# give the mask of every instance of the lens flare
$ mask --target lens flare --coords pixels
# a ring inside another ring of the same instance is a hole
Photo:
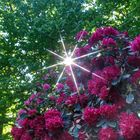
[[[98,54],[102,51],[97,51],[89,53],[85,55],[83,55],[79,57],[74,57],[73,59],[73,56],[78,45],[79,44],[76,44],[73,50],[70,54],[68,52],[67,54],[66,48],[62,37],[60,34],[60,40],[62,44],[64,51],[65,56],[62,56],[48,49],[47,50],[47,51],[61,59],[63,59],[60,62],[53,65],[47,67],[46,69],[52,68],[60,65],[64,66],[62,71],[56,83],[56,85],[58,84],[62,77],[64,73],[67,66],[69,66],[71,71],[71,75],[74,82],[75,86],[77,90],[77,93],[79,93],[78,82],[77,84],[76,78],[73,71],[72,67],[73,65],[76,66],[82,70],[84,70],[86,72],[90,72],[89,70],[77,64],[76,64],[75,60],[79,60],[79,59],[87,57],[94,54],[94,55],[97,54]],[[94,73],[91,73],[95,76],[103,80],[104,80],[104,78]],[[79,40],[77,41],[79,42],[81,41],[82,33],[81,36]]]
[[[67,66],[69,66],[73,64],[73,59],[70,57],[66,57],[64,61],[64,64]]]

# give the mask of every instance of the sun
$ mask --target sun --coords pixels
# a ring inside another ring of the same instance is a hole
[[[74,61],[71,57],[67,56],[69,57],[66,57],[63,63],[67,66],[69,66],[73,64],[74,62]]]
[[[70,51],[72,53],[68,54],[70,53],[67,53],[66,48],[62,37],[60,34],[60,40],[62,44],[64,50],[64,54],[66,55],[62,56],[48,49],[46,49],[47,51],[56,56],[60,59],[61,59],[61,61],[53,65],[47,67],[46,69],[52,68],[58,66],[62,65],[63,67],[63,69],[59,76],[57,81],[56,84],[57,85],[61,79],[64,73],[67,66],[69,66],[71,73],[71,75],[75,84],[76,90],[77,88],[77,93],[79,93],[79,90],[76,78],[74,74],[73,67],[73,65],[77,67],[86,72],[91,73],[93,74],[91,75],[93,75],[103,80],[104,80],[104,78],[100,76],[95,73],[93,73],[89,70],[77,64],[75,61],[76,60],[95,54],[98,54],[102,51],[97,51],[89,53],[88,54],[77,57],[74,57],[75,50],[77,49],[78,44],[76,44],[72,52]],[[81,33],[80,39],[77,41],[80,42],[81,40],[82,35]]]

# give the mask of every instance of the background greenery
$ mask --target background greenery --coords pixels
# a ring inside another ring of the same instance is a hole
[[[1,0],[0,3],[0,140],[11,140],[10,131],[11,126],[14,123],[18,109],[21,108],[25,100],[27,99],[34,87],[34,84],[39,80],[41,76],[45,71],[42,67],[52,64],[54,59],[46,50],[47,47],[52,50],[56,50],[61,52],[61,47],[59,43],[59,31],[63,35],[66,43],[73,43],[75,34],[79,31],[84,28],[89,31],[94,31],[97,27],[106,26],[112,26],[117,28],[122,31],[128,31],[131,37],[138,35],[140,32],[140,0]]]

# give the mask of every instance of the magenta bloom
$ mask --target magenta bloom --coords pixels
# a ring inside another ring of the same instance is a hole
[[[117,132],[113,129],[108,127],[109,128],[104,128],[100,129],[99,133],[98,134],[98,139],[101,140],[118,140],[118,136]]]
[[[51,132],[53,132],[54,130],[54,132],[62,129],[63,127],[63,122],[61,118],[57,116],[53,117],[52,117],[45,120],[46,129]]]
[[[14,140],[19,140],[24,132],[24,129],[22,128],[18,128],[15,126],[13,127],[12,128],[11,133],[14,138]]]
[[[50,85],[48,84],[43,84],[43,88],[45,91],[49,89],[50,89]]]
[[[99,30],[95,30],[97,31],[93,33],[89,40],[89,44],[92,45],[100,40],[104,39],[103,38],[103,36]]]
[[[32,110],[28,110],[28,114],[29,116],[33,116],[37,114],[37,110],[35,109],[30,109]]]
[[[100,115],[104,118],[111,120],[117,118],[118,113],[117,109],[115,105],[102,105],[100,108]]]
[[[109,47],[112,46],[117,46],[117,45],[116,41],[111,38],[104,38],[102,41],[103,46]]]
[[[84,114],[83,114],[85,122],[89,125],[92,126],[94,124],[96,124],[99,118],[99,110],[95,108],[91,107],[87,107],[84,111]]]
[[[88,34],[88,32],[84,30],[83,30],[79,32],[78,32],[76,36],[76,40],[80,41],[80,40],[85,38]]]
[[[72,106],[76,104],[77,102],[78,104],[78,95],[74,95],[70,96],[66,99],[65,104],[69,106]]]
[[[131,50],[135,52],[140,52],[140,35],[138,36],[137,36],[131,44]]]
[[[140,70],[136,71],[131,77],[131,82],[134,84],[139,85],[140,77]]]
[[[61,115],[61,113],[56,109],[52,109],[48,110],[45,114],[44,113],[45,119],[51,118],[56,116],[60,117]]]
[[[62,90],[64,87],[64,85],[60,83],[59,82],[56,86],[57,91],[58,90]]]
[[[119,34],[119,31],[118,31],[112,27],[105,27],[104,29],[103,27],[104,35],[114,35],[115,36]]]
[[[127,61],[129,65],[130,65],[134,67],[140,67],[140,57],[134,56],[129,56]]]
[[[120,116],[119,127],[120,125],[120,134],[127,140],[139,140],[140,138],[140,131],[139,133],[140,127],[140,121],[139,117],[138,119],[136,115],[132,113],[133,114],[122,113]]]
[[[21,140],[33,140],[33,138],[30,134],[29,132],[25,132],[25,134],[24,132],[20,139]]]
[[[116,79],[120,76],[121,72],[121,69],[117,66],[108,66],[104,68],[103,71],[103,78],[109,82],[111,82],[111,81]]]

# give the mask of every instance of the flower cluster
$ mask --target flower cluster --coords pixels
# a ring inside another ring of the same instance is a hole
[[[49,110],[44,114],[45,118],[45,124],[46,128],[49,132],[53,132],[54,133],[58,131],[63,128],[63,121],[61,117],[61,113],[59,111],[55,110]]]
[[[78,92],[73,79],[69,66],[66,67],[65,72],[65,76],[60,83],[58,83],[54,88],[54,80],[56,77],[55,71],[51,70],[36,84],[36,90],[24,103],[24,108],[19,111],[16,122],[11,131],[14,140],[88,140],[92,139],[107,140],[117,140],[121,139],[130,140],[140,140],[140,135],[139,131],[140,127],[140,119],[137,115],[139,110],[139,96],[138,92],[140,87],[140,55],[140,36],[136,37],[133,41],[129,37],[127,32],[121,32],[112,27],[103,27],[98,29],[90,35],[87,30],[83,30],[78,33],[75,38],[78,43],[74,53],[74,57],[81,57],[81,59],[76,59],[74,62],[84,68],[83,70],[73,65],[73,70],[78,88]]]
[[[140,132],[139,134],[140,126],[140,119],[138,118],[137,117],[135,114],[131,114],[123,113],[120,115],[119,127],[120,125],[120,134],[127,140],[139,140],[140,138]]]
[[[83,113],[84,117],[85,122],[89,125],[92,125],[96,123],[97,123],[97,122],[99,119],[99,110],[95,108],[91,107],[93,108],[88,108],[90,107],[86,108],[84,111],[84,115]]]
[[[135,40],[131,43],[131,47],[132,51],[136,52],[140,52],[140,34],[139,36],[135,38]]]
[[[114,129],[110,128],[102,128],[99,132],[99,137],[98,135],[99,139],[100,140],[118,140],[118,135],[116,131]]]

